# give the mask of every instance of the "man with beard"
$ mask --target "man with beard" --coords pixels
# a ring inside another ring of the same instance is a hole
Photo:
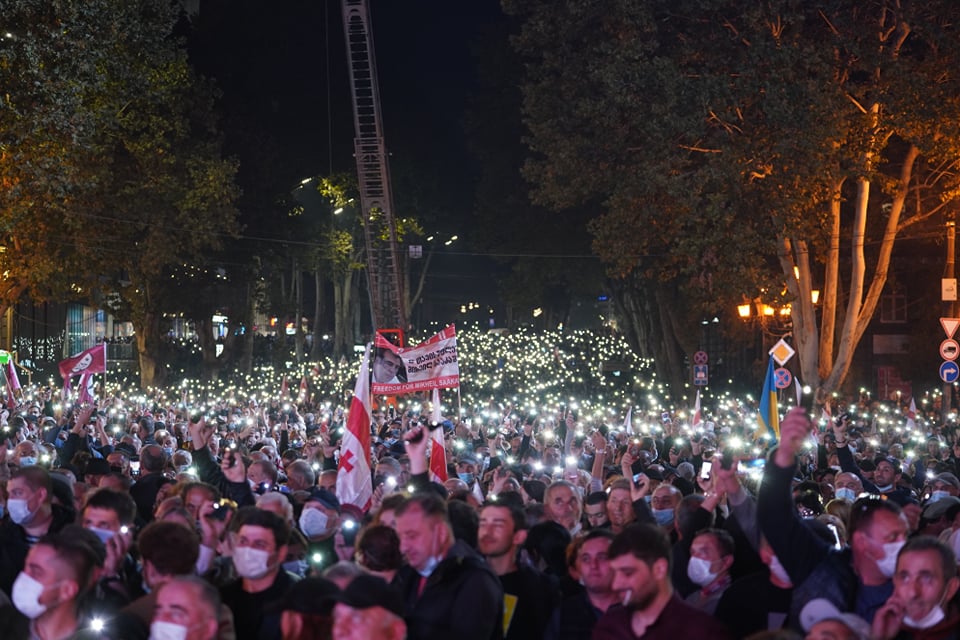
[[[499,502],[486,502],[480,513],[478,536],[478,547],[490,567],[499,578],[504,590],[504,636],[506,640],[542,637],[552,611],[559,601],[559,584],[532,567],[518,564],[517,553],[526,536],[528,524],[518,496],[517,502],[512,504],[505,497]]]
[[[671,544],[661,528],[649,524],[637,524],[629,527],[615,537],[610,546],[608,553],[614,573],[613,588],[621,597],[622,606],[615,606],[608,610],[595,626],[593,640],[632,640],[636,638],[673,640],[686,637],[708,640],[733,638],[727,629],[715,619],[683,602],[674,592],[671,582]]]

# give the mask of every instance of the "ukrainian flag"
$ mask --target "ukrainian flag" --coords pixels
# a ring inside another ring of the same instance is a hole
[[[762,391],[759,408],[758,419],[758,435],[762,435],[764,431],[775,441],[779,439],[779,421],[777,395],[777,391],[774,379],[774,359],[770,357]]]

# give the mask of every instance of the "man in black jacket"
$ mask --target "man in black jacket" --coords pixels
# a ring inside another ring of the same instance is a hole
[[[435,493],[415,493],[396,510],[396,527],[407,564],[399,571],[395,580],[404,598],[406,620],[410,637],[422,640],[498,640],[503,638],[503,589],[497,577],[478,554],[462,541],[455,541],[445,502]]]

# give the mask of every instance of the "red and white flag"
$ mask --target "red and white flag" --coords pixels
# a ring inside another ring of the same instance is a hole
[[[915,399],[911,397],[910,405],[907,414],[906,429],[911,432],[916,430],[917,426],[916,421],[917,410],[916,408]]]
[[[701,402],[700,391],[698,388],[697,391],[693,413],[692,423],[692,427],[695,428],[703,422],[701,412]]]
[[[626,434],[633,435],[632,416],[632,404],[628,409],[627,414],[626,414],[623,427]]]
[[[78,402],[82,404],[94,402],[95,398],[94,379],[94,374],[88,372],[81,375],[79,385],[78,398]]]
[[[302,403],[306,401],[309,391],[308,383],[306,374],[304,374],[300,382],[299,390],[297,399],[298,403]]]
[[[106,373],[106,343],[101,344],[91,348],[64,360],[59,363],[59,371],[63,380],[68,380],[74,376],[86,373]]]
[[[282,378],[280,393],[281,397],[285,400],[289,399],[289,391],[288,386],[287,377],[285,374]]]
[[[5,373],[7,385],[11,395],[22,389],[18,376],[12,355],[5,366]]]
[[[336,493],[341,504],[351,504],[360,508],[365,512],[369,509],[373,491],[370,461],[371,437],[370,429],[372,416],[369,382],[369,367],[370,345],[368,344],[363,357],[349,412],[341,447],[336,485]]]
[[[430,431],[431,445],[429,468],[429,474],[432,481],[443,483],[448,479],[445,445],[442,428],[438,428]],[[438,424],[443,420],[440,407],[440,400],[439,389],[434,389],[432,396],[432,404],[431,423]]]

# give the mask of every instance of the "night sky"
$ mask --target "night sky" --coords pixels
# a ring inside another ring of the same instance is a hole
[[[248,228],[269,215],[271,200],[307,177],[342,171],[354,172],[352,107],[339,0],[282,0],[268,5],[250,0],[201,0],[199,14],[194,17],[188,38],[191,61],[202,74],[213,79],[222,93],[219,107],[226,152],[241,159],[239,180],[245,193],[239,205]],[[468,154],[464,125],[465,112],[476,91],[476,56],[485,34],[504,19],[498,0],[411,0],[370,0],[385,138],[391,160],[397,215],[414,215],[428,222],[429,230],[461,234],[463,250],[468,247],[476,167]],[[489,269],[491,265],[464,257],[454,259],[438,260],[434,282],[438,291],[459,272],[457,287],[470,286],[471,272]],[[425,211],[405,211],[401,205],[412,200],[424,206]],[[483,278],[487,296],[492,293],[490,278]]]
[[[339,0],[280,0],[265,11],[263,3],[249,0],[202,0],[190,40],[191,60],[204,74],[213,78],[223,92],[222,111],[230,150],[245,155],[251,153],[241,145],[252,138],[277,147],[261,151],[278,154],[280,163],[273,170],[287,173],[295,185],[300,177],[328,173],[332,146],[334,171],[352,170],[353,124]],[[370,2],[381,91],[384,128],[394,167],[414,159],[428,159],[458,184],[470,178],[462,122],[467,99],[473,89],[475,76],[471,47],[486,24],[503,18],[497,0],[470,0],[466,2],[374,0]],[[243,123],[242,134],[234,128]]]

